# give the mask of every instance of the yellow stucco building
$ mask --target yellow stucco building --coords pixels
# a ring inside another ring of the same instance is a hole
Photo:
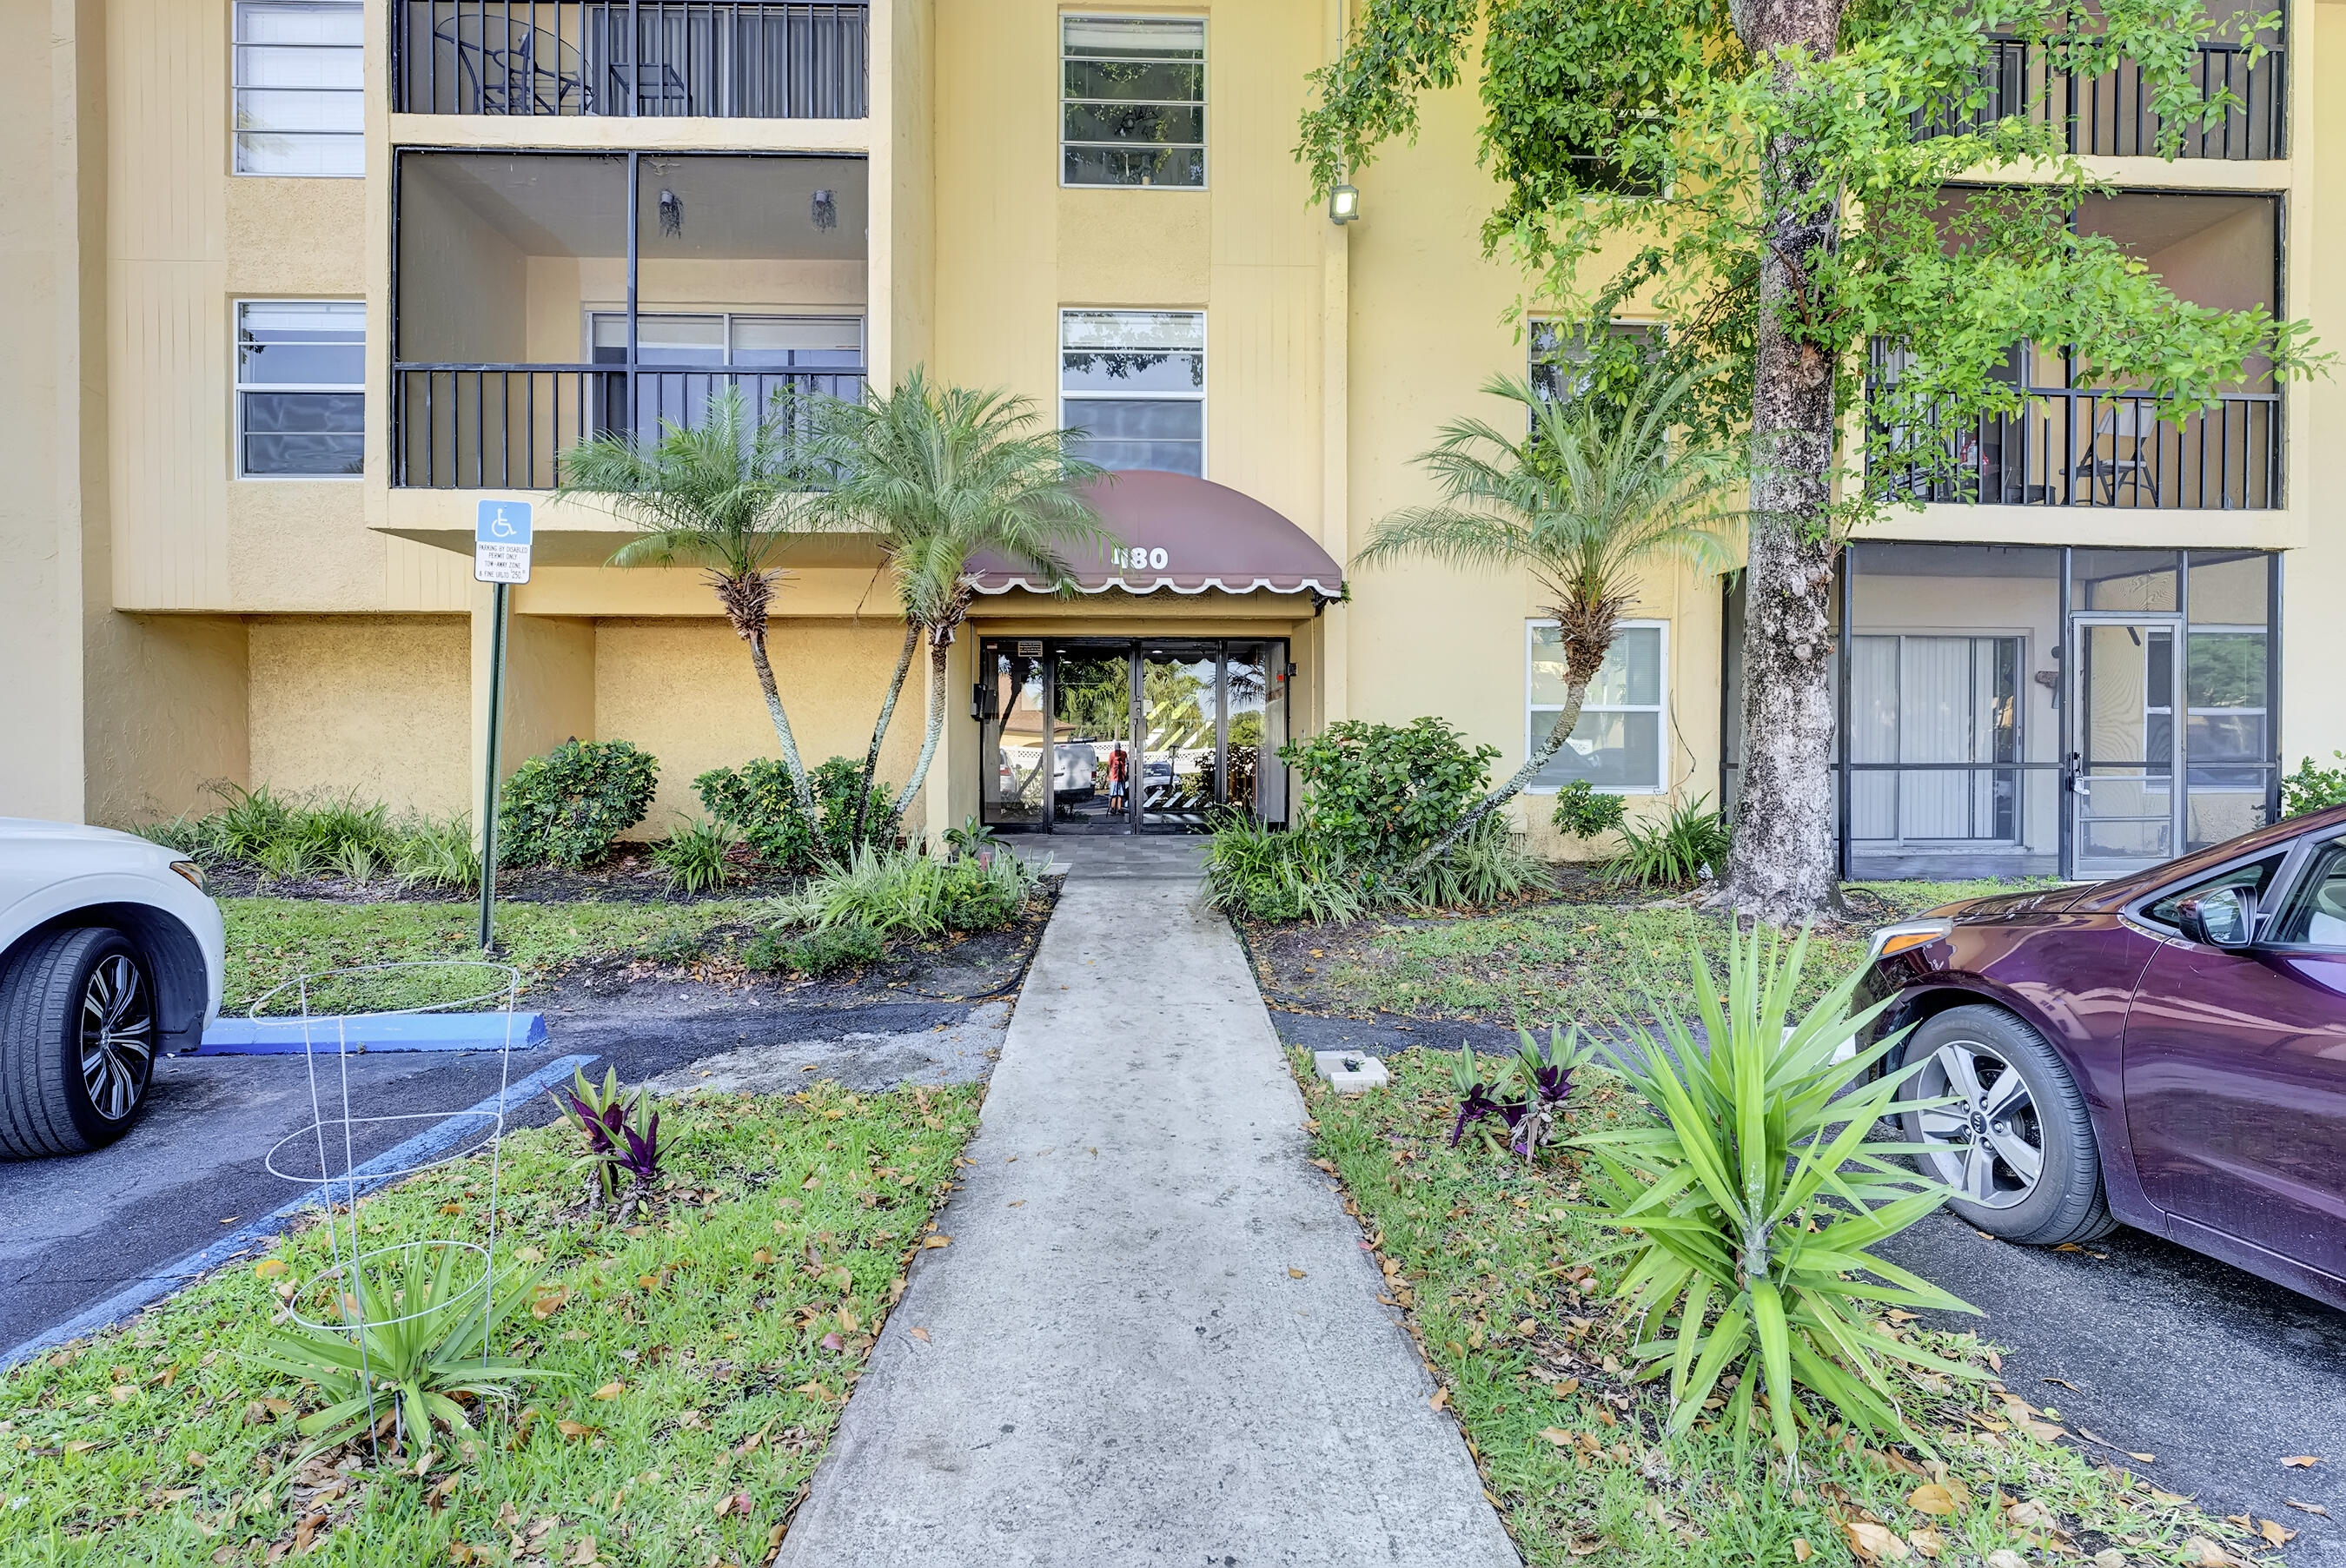
[[[1089,830],[1194,828],[1217,799],[1287,811],[1277,740],[1340,719],[1445,715],[1515,765],[1556,694],[1530,585],[1434,569],[1345,571],[1376,518],[1428,493],[1412,456],[1548,340],[1511,321],[1523,280],[1476,243],[1495,191],[1475,168],[1471,90],[1432,101],[1422,137],[1362,173],[1361,219],[1337,224],[1291,156],[1308,74],[1333,53],[1337,0],[1065,5],[1034,0],[35,0],[0,12],[0,473],[1,812],[127,823],[199,807],[209,780],[343,790],[438,813],[476,802],[484,752],[490,601],[468,554],[482,502],[535,503],[535,574],[513,596],[505,765],[574,736],[633,739],[661,759],[650,833],[692,805],[692,776],[775,749],[748,661],[696,572],[607,566],[625,533],[594,510],[547,503],[560,453],[582,435],[694,418],[719,388],[850,394],[907,372],[1018,392],[1086,438],[1097,461],[1153,475],[1110,491],[1126,552],[1097,593],[1056,600],[992,579],[949,670],[947,732],[914,823]],[[1980,504],[1932,500],[1864,535],[1843,574],[1843,850],[1851,871],[2094,871],[2158,858],[2247,827],[2272,806],[2280,763],[2346,746],[2346,686],[2331,674],[2333,618],[2346,599],[2334,383],[2244,386],[2188,425],[2158,424],[2140,400],[2075,387],[2057,350],[2014,350],[2028,412],[1955,436]],[[2260,65],[2210,46],[2199,67],[2243,99],[2170,162],[2154,158],[2125,74],[2074,86],[2077,148],[2125,192],[2081,210],[2193,300],[2327,320],[2326,218],[2345,211],[2346,108],[2313,89],[2346,8],[2302,0]],[[1719,578],[1665,574],[1647,583],[1572,748],[1551,773],[1629,792],[1637,809],[1733,791],[1735,599]],[[773,639],[786,700],[809,758],[860,752],[902,636],[867,547],[835,536],[791,551]],[[919,741],[917,710],[897,723],[884,770],[903,779]],[[1552,841],[1540,795],[1521,818]],[[2042,70],[2014,45],[2011,80]]]

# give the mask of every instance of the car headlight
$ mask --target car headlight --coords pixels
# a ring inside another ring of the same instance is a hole
[[[206,889],[206,877],[201,866],[193,860],[183,860],[171,862],[169,869],[189,882],[200,891]]]
[[[1949,936],[1954,927],[1952,921],[1943,918],[1918,920],[1898,922],[1880,928],[1873,934],[1869,953],[1869,962],[1878,962],[1887,957],[1923,946]]]

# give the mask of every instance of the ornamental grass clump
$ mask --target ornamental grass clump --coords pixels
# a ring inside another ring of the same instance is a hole
[[[1732,939],[1724,989],[1698,951],[1691,958],[1701,1034],[1666,1001],[1648,999],[1661,1038],[1614,1055],[1626,1078],[1659,1114],[1658,1124],[1583,1134],[1570,1143],[1587,1156],[1593,1218],[1627,1233],[1628,1266],[1617,1292],[1643,1323],[1635,1356],[1656,1373],[1668,1367],[1674,1432],[1686,1432],[1731,1371],[1737,1378],[1722,1415],[1740,1447],[1764,1390],[1768,1426],[1781,1454],[1796,1461],[1799,1426],[1823,1424],[1801,1396],[1821,1401],[1849,1424],[1930,1451],[1902,1414],[1887,1364],[1895,1363],[1974,1381],[1984,1374],[1878,1331],[1868,1304],[1974,1313],[1978,1310],[1869,1250],[1938,1209],[1948,1191],[1896,1162],[1916,1146],[1870,1141],[1911,1072],[1875,1073],[1896,1036],[1836,1061],[1841,1046],[1860,1040],[1881,1010],[1849,1011],[1862,970],[1851,972],[1788,1028],[1808,941],[1805,930],[1785,953],[1775,932],[1759,928]]]

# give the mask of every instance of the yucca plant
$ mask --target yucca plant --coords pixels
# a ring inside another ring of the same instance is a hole
[[[1948,1193],[1895,1161],[1915,1146],[1871,1141],[1909,1073],[1873,1074],[1897,1036],[1837,1062],[1838,1048],[1862,1037],[1882,1007],[1851,1015],[1851,1002],[1862,971],[1851,972],[1788,1028],[1808,945],[1804,930],[1785,952],[1775,932],[1760,928],[1732,938],[1725,991],[1698,951],[1690,959],[1701,1034],[1666,1001],[1649,1000],[1662,1038],[1613,1054],[1628,1081],[1662,1116],[1658,1125],[1584,1134],[1572,1144],[1590,1156],[1594,1218],[1629,1233],[1629,1265],[1617,1291],[1645,1324],[1637,1359],[1668,1365],[1675,1432],[1688,1430],[1729,1370],[1739,1375],[1724,1417],[1740,1446],[1762,1389],[1776,1446],[1796,1461],[1798,1424],[1811,1420],[1796,1390],[1806,1390],[1851,1424],[1929,1450],[1902,1416],[1885,1363],[1898,1360],[1958,1380],[1982,1374],[1876,1330],[1865,1303],[1973,1313],[1977,1309],[1869,1251],[1937,1209]]]
[[[435,1423],[461,1432],[473,1431],[459,1394],[480,1400],[508,1397],[518,1384],[560,1375],[488,1353],[489,1339],[511,1315],[533,1298],[536,1278],[513,1269],[482,1286],[459,1288],[455,1274],[459,1257],[477,1255],[456,1244],[425,1242],[393,1250],[405,1254],[396,1266],[381,1254],[371,1263],[352,1265],[347,1285],[330,1309],[339,1327],[280,1331],[253,1359],[256,1365],[314,1382],[328,1403],[299,1421],[299,1429],[324,1447],[336,1446],[371,1430],[386,1415],[394,1415],[393,1440],[428,1448]]]

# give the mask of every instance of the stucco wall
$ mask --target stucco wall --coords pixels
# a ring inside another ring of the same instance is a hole
[[[241,617],[217,616],[139,616],[104,610],[104,636],[92,638],[87,722],[88,769],[87,815],[90,820],[123,826],[148,822],[215,808],[214,783],[245,784],[250,774],[249,638]]]
[[[596,736],[630,740],[658,757],[661,775],[652,811],[635,836],[660,837],[675,826],[674,811],[701,814],[691,780],[703,771],[780,754],[746,647],[720,619],[606,619],[596,626]],[[770,655],[801,754],[810,768],[835,753],[861,759],[901,646],[901,626],[880,622],[777,621],[770,640]],[[921,661],[916,661],[883,751],[880,776],[899,787],[909,776],[921,742],[928,687]],[[925,803],[916,799],[907,819],[921,824]]]
[[[465,619],[453,616],[258,617],[250,625],[251,780],[280,790],[353,790],[361,799],[441,815],[468,809],[471,751],[470,632]]]

